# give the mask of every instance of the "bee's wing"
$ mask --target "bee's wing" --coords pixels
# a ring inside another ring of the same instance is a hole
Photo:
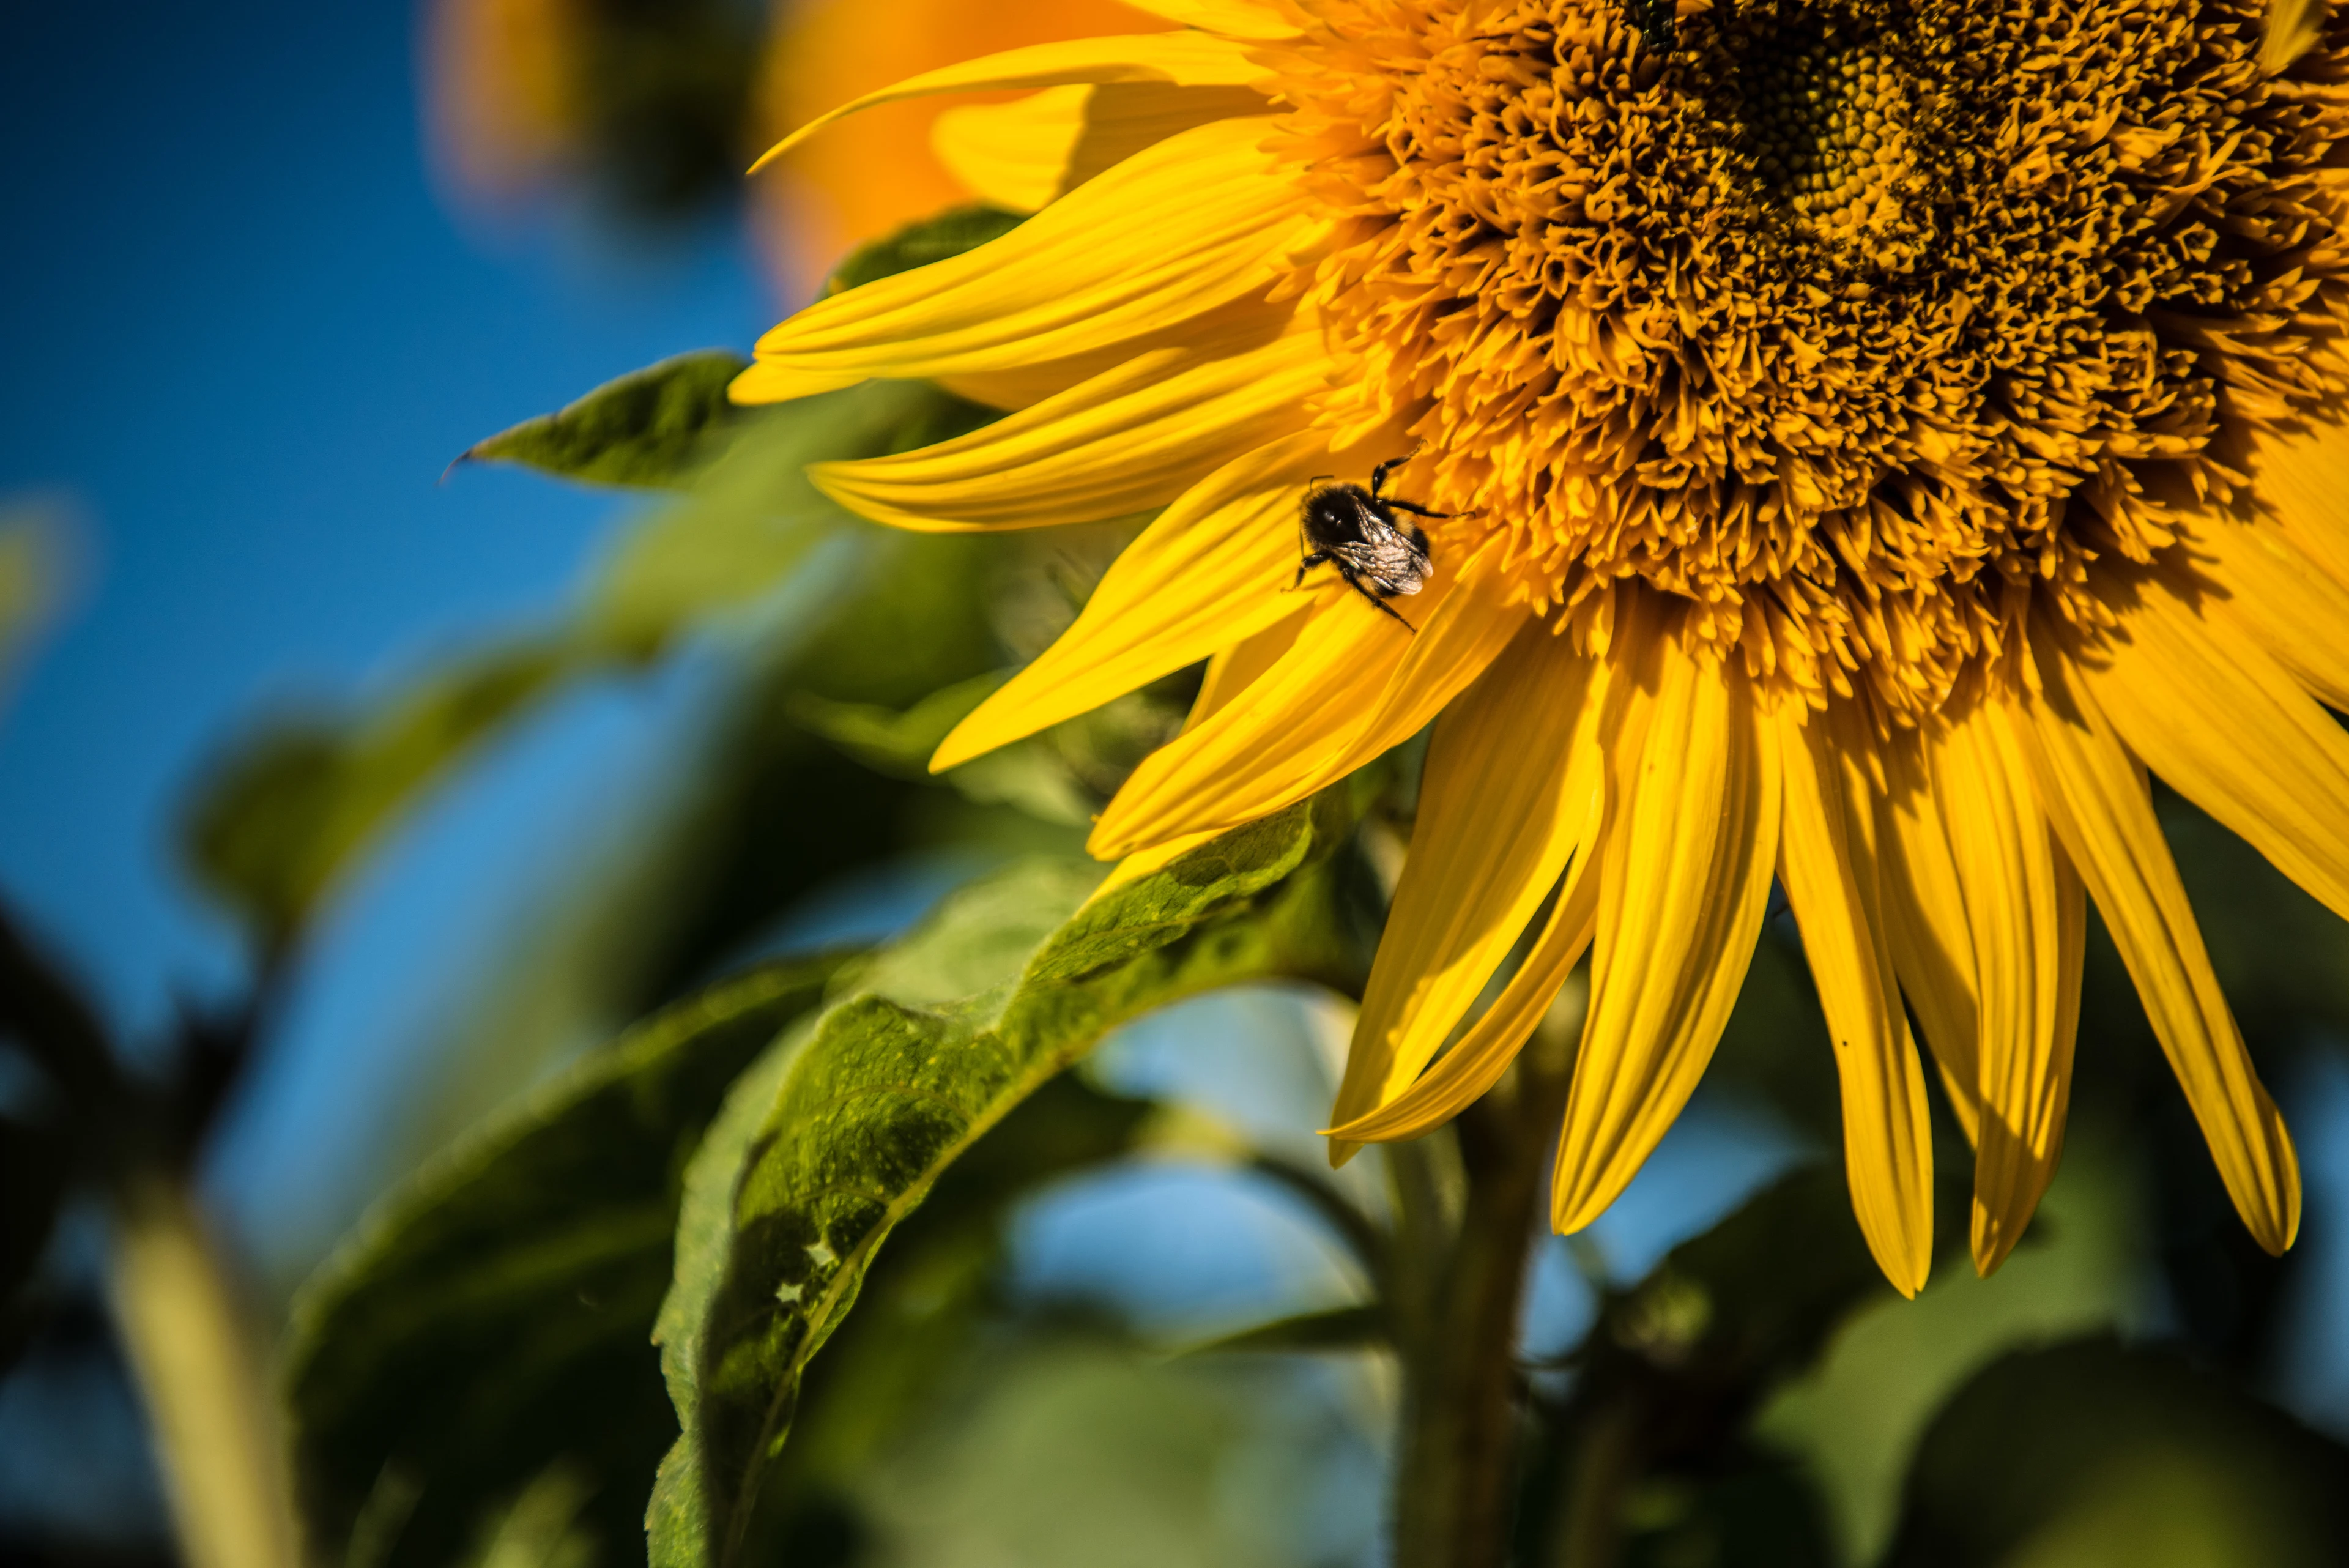
[[[1427,559],[1405,539],[1392,530],[1374,523],[1375,530],[1363,542],[1333,547],[1331,553],[1364,576],[1394,592],[1407,595],[1417,593],[1423,585],[1427,570]]]

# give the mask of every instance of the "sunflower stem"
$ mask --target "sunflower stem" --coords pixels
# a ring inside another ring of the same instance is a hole
[[[1546,1029],[1522,1055],[1507,1080],[1454,1123],[1466,1187],[1456,1226],[1420,1293],[1422,1309],[1404,1315],[1404,1425],[1397,1470],[1394,1527],[1396,1568],[1502,1568],[1508,1559],[1516,1480],[1519,1384],[1514,1351],[1529,1246],[1543,1193],[1544,1156],[1563,1106],[1568,1066],[1562,1031]]]
[[[129,1173],[117,1184],[109,1272],[115,1314],[149,1414],[182,1552],[191,1568],[301,1568],[289,1480],[273,1405],[227,1269],[182,1177],[151,1170]]]
[[[1628,1396],[1602,1407],[1588,1417],[1569,1460],[1565,1477],[1567,1498],[1548,1560],[1556,1568],[1617,1568],[1622,1553],[1622,1503],[1640,1466],[1637,1442],[1640,1411],[1634,1399]]]

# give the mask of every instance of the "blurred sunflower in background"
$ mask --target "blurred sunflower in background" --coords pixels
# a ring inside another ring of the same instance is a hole
[[[1040,45],[921,74],[837,112],[978,89],[1028,91],[936,120],[941,161],[985,200],[1037,215],[979,250],[825,298],[771,330],[734,398],[774,402],[883,378],[932,378],[1007,417],[927,450],[815,469],[825,491],[871,519],[933,531],[1044,526],[1156,513],[1064,636],[954,731],[933,764],[947,768],[1205,659],[1208,674],[1185,732],[1140,766],[1097,822],[1090,847],[1140,867],[1304,798],[1433,723],[1418,818],[1335,1108],[1335,1148],[1425,1131],[1493,1085],[1588,950],[1590,1000],[1557,1159],[1553,1220],[1576,1231],[1619,1195],[1689,1097],[1715,1047],[1777,882],[1792,908],[1834,1038],[1853,1207],[1884,1273],[1914,1294],[1931,1258],[1931,1154],[1925,1079],[1909,1011],[1976,1149],[1971,1246],[1985,1273],[2014,1246],[2061,1151],[2089,896],[2112,933],[2245,1224],[2270,1251],[2291,1244],[2301,1209],[2294,1150],[2221,995],[2148,794],[2150,769],[2339,913],[2349,914],[2349,738],[2325,707],[2349,708],[2349,505],[2342,496],[2348,32],[2244,0],[1972,5],[1957,1],[1151,0],[1171,29]],[[1387,493],[1425,508],[1432,574],[1402,621],[1327,573],[1295,592],[1305,497],[1407,454]]]
[[[429,143],[445,188],[462,209],[495,218],[563,186],[588,186],[627,219],[670,221],[742,196],[741,166],[774,138],[867,92],[911,75],[992,51],[1092,36],[1126,34],[1154,20],[1117,0],[1054,0],[978,7],[932,0],[696,0],[648,6],[638,0],[433,0],[424,12],[421,77]],[[779,287],[792,299],[811,296],[846,251],[974,194],[935,145],[934,125],[956,107],[926,101],[896,104],[867,115],[855,140],[811,144],[748,192],[749,220]]]
[[[1117,0],[1037,0],[1017,5],[974,5],[946,0],[798,0],[780,7],[776,34],[762,63],[756,109],[761,145],[858,97],[914,75],[994,51],[1086,36],[1127,34],[1154,19]],[[942,208],[970,201],[975,192],[941,155],[954,150],[935,129],[960,106],[910,99],[876,109],[861,121],[856,137],[819,140],[797,150],[750,190],[759,234],[793,297],[809,297],[844,252]]]

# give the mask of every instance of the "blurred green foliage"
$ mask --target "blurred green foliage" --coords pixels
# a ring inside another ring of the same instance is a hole
[[[1957,1568],[1992,1562],[2033,1568],[2105,1563],[2158,1568],[2223,1563],[2231,1568],[2313,1568],[2340,1562],[2349,1533],[2349,1452],[2174,1354],[2096,1337],[2013,1353],[1980,1372],[1940,1413],[1926,1435],[1909,1480],[1900,1533],[1887,1560],[1888,1568]]]
[[[453,1562],[492,1519],[552,1474],[581,1493],[564,1527],[594,1536],[605,1559],[626,1555],[641,1526],[636,1485],[667,1449],[665,1390],[643,1350],[667,1279],[686,1164],[733,1081],[798,1017],[817,1005],[839,961],[817,959],[763,965],[661,1013],[435,1159],[319,1272],[295,1305],[286,1356],[286,1388],[298,1435],[297,1459],[312,1536],[341,1560],[395,1566]]]

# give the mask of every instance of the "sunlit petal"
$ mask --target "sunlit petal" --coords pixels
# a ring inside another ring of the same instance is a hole
[[[1979,1137],[1978,1005],[1973,947],[1963,893],[1928,763],[1926,742],[1912,732],[1888,736],[1879,746],[1888,788],[1877,803],[1879,888],[1885,937],[1902,991],[1914,1009],[1949,1097],[1970,1142]]]
[[[1162,504],[1219,467],[1307,424],[1307,397],[1330,382],[1332,366],[1310,325],[1281,334],[1277,318],[1228,323],[1196,348],[1160,349],[959,438],[906,453],[856,462],[814,464],[808,475],[824,492],[866,518],[919,531],[943,532],[1072,524],[1120,517]]]
[[[1933,752],[1934,782],[1961,881],[1977,967],[1981,1016],[1979,1085],[1981,1108],[1971,1241],[1977,1267],[1985,1275],[1996,1269],[2019,1239],[2053,1176],[2062,1149],[2079,1003],[2085,922],[2083,884],[2039,806],[2027,765],[1999,709],[1979,704],[1948,730]]]
[[[1889,947],[1878,935],[1883,926],[1868,783],[1849,760],[1868,738],[1832,712],[1804,715],[1789,711],[1776,717],[1776,751],[1783,771],[1783,827],[1778,845],[1779,870],[1826,1017],[1842,1093],[1846,1165],[1856,1214],[1873,1255],[1895,1287],[1912,1297],[1924,1284],[1932,1257],[1932,1148],[1924,1077],[1902,1009]]]
[[[2131,751],[2166,782],[2256,846],[2284,873],[2338,914],[2349,916],[2349,733],[2230,617],[2203,616],[2157,574],[2142,574],[2134,584],[2133,603],[2116,633],[2082,652],[2075,663],[2081,682]]]
[[[1185,494],[1122,554],[1068,632],[966,719],[945,740],[930,765],[938,772],[1070,718],[1201,660],[1289,617],[1299,605],[1283,591],[1298,563],[1296,512],[1313,473],[1331,461],[1323,440],[1300,434],[1233,462]]]
[[[2010,706],[2011,730],[2029,764],[2035,793],[2110,930],[2210,1149],[2231,1199],[2255,1240],[2272,1253],[2289,1246],[2299,1227],[2301,1189],[2296,1155],[2282,1118],[2259,1078],[2213,973],[2201,935],[2155,815],[2147,783],[2100,710],[2060,654],[2040,659],[2043,690]]]
[[[1505,958],[1587,834],[1603,775],[1604,667],[1540,625],[1531,625],[1437,722],[1424,767],[1412,855],[1400,879],[1364,999],[1332,1120],[1350,1120],[1392,1099],[1420,1074]]]
[[[1357,1142],[1392,1140],[1417,1137],[1450,1119],[1495,1085],[1549,1010],[1595,934],[1600,878],[1596,869],[1603,820],[1603,796],[1594,790],[1571,866],[1533,949],[1491,1004],[1454,1045],[1399,1094],[1375,1109],[1329,1130],[1340,1147]]]
[[[1086,181],[1173,134],[1216,120],[1268,112],[1271,104],[1250,87],[1185,87],[1158,81],[1051,87],[1012,103],[962,106],[941,112],[932,126],[932,145],[941,163],[979,199],[1017,212],[1034,212]]]
[[[1571,1086],[1558,1158],[1553,1221],[1566,1232],[1586,1227],[1619,1196],[1682,1109],[1710,1059],[1750,961],[1767,899],[1781,815],[1779,766],[1744,680],[1665,636],[1653,649],[1661,668],[1638,753],[1621,760],[1622,810],[1613,815],[1602,855],[1590,1008]]]
[[[755,361],[733,384],[735,401],[755,403],[799,397],[873,378],[976,375],[1105,348],[1185,321],[1273,284],[1285,249],[1309,228],[1291,181],[1264,149],[1260,120],[1217,121],[1172,137],[1081,187],[999,239],[963,254],[864,285],[820,301],[765,334]]]
[[[1248,86],[1264,80],[1267,73],[1233,43],[1201,32],[1181,32],[1081,38],[1031,46],[929,71],[855,99],[811,120],[769,150],[752,167],[753,173],[836,121],[878,105],[947,92],[1042,88],[1075,84],[1147,82],[1190,86]]]

